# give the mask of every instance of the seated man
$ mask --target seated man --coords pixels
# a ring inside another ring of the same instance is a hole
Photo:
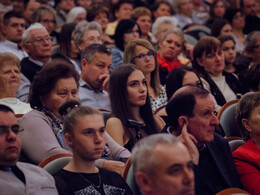
[[[187,128],[190,138],[196,146],[199,152],[199,161],[198,165],[194,165],[195,179],[195,190],[196,194],[215,194],[220,191],[227,188],[236,187],[241,188],[241,183],[236,168],[234,164],[231,152],[227,141],[223,138],[214,132],[215,127],[219,124],[219,120],[215,115],[215,105],[207,90],[196,86],[188,85],[177,90],[165,108],[168,115],[170,126],[165,129],[164,130],[177,136],[182,135],[183,128]],[[189,151],[195,149],[191,147],[188,147]]]
[[[109,79],[109,70],[111,66],[112,62],[112,54],[110,50],[106,46],[99,44],[92,44],[87,47],[81,54],[82,59],[81,62],[81,75],[79,91],[79,98],[83,106],[89,106],[93,107],[97,109],[111,110],[111,108],[108,91],[103,90],[107,88],[107,84]]]
[[[21,141],[18,134],[22,130],[20,129],[13,111],[8,107],[4,105],[0,105],[0,188],[1,194],[43,194],[54,195],[58,194],[55,186],[54,179],[44,170],[39,167],[26,163],[16,162],[18,161],[21,149]]]
[[[141,193],[144,195],[155,195],[159,194],[166,195],[170,194],[173,195],[189,194],[190,195],[194,194],[194,182],[193,163],[190,155],[186,147],[173,136],[165,134],[155,134],[142,139],[135,145],[132,151],[132,157],[133,171],[138,185],[139,185]]]

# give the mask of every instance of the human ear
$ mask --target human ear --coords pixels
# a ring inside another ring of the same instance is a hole
[[[137,183],[140,188],[141,192],[145,194],[149,194],[149,192],[152,192],[152,185],[153,187],[150,177],[145,173],[140,171],[135,174],[135,178]]]
[[[203,66],[202,62],[200,58],[196,58],[196,62],[201,66]]]
[[[188,124],[188,120],[186,116],[180,116],[178,119],[178,123],[181,129],[182,129],[182,128],[184,124]]]
[[[73,141],[72,137],[69,133],[65,133],[64,136],[66,144],[71,147],[73,146]]]
[[[252,132],[251,126],[250,125],[248,119],[244,118],[241,120],[243,126],[245,127],[247,131]]]

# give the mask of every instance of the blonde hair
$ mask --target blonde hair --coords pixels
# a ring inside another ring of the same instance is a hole
[[[1,68],[7,63],[11,63],[15,64],[18,68],[20,70],[21,70],[20,63],[20,61],[18,57],[11,53],[6,52],[4,53],[0,53],[0,68]]]

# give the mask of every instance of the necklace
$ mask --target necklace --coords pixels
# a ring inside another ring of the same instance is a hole
[[[78,172],[79,176],[85,180],[87,182],[96,188],[100,188],[101,184],[101,178],[99,172],[98,173],[98,182],[99,180],[98,185],[96,185],[83,176],[82,174]]]

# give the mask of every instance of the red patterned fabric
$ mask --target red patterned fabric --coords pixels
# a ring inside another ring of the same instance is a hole
[[[181,65],[181,62],[178,60],[177,60],[173,62],[171,62],[161,57],[160,58],[160,54],[159,52],[157,53],[159,66],[163,69],[167,69],[169,73],[170,72],[171,72],[172,69],[176,67]]]

